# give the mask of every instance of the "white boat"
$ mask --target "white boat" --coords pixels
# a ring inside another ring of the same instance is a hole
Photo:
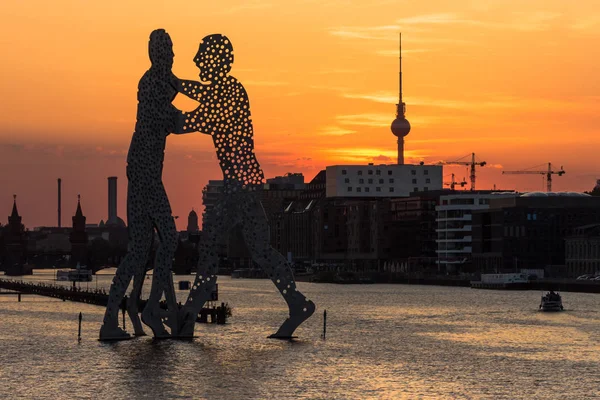
[[[88,269],[84,266],[83,267],[78,264],[75,269],[65,270],[58,270],[56,273],[56,280],[59,281],[85,282],[91,282],[93,279],[92,271]]]
[[[481,274],[481,281],[471,281],[471,288],[488,289],[502,289],[525,290],[529,289],[531,285],[527,274],[521,273],[503,273],[499,274]]]
[[[542,296],[541,301],[539,308],[540,311],[562,311],[563,309],[562,300],[561,295],[553,291],[549,291],[546,295]]]

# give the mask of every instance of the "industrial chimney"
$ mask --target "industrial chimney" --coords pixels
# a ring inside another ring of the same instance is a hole
[[[60,229],[61,225],[61,182],[62,182],[61,178],[58,178],[57,182],[58,186],[58,226]]]
[[[108,177],[108,215],[107,224],[117,224],[117,177],[112,177]]]

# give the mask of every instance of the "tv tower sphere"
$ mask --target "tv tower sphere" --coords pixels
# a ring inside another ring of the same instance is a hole
[[[391,126],[391,130],[393,134],[397,137],[402,137],[402,138],[409,134],[411,127],[409,121],[403,116],[399,116],[392,122]]]

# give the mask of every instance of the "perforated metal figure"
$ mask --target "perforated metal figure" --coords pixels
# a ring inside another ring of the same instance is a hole
[[[195,282],[181,313],[179,336],[193,337],[195,320],[204,303],[209,300],[216,283],[218,266],[217,244],[223,240],[234,225],[241,225],[244,238],[254,261],[263,268],[284,298],[289,308],[289,316],[272,338],[290,338],[297,327],[314,313],[316,305],[297,290],[290,265],[282,255],[270,246],[269,228],[267,218],[257,193],[264,183],[264,176],[254,152],[253,129],[248,96],[242,84],[229,73],[234,59],[232,43],[224,36],[217,34],[204,37],[194,60],[200,71],[200,79],[203,83],[182,80],[179,91],[201,103],[195,111],[185,114],[185,120],[182,127],[177,128],[183,132],[198,131],[212,136],[224,181],[224,193],[221,199],[205,217],[203,235],[199,248],[200,254]]]
[[[127,206],[129,241],[127,254],[119,266],[112,283],[108,303],[100,333],[100,340],[126,339],[130,335],[118,327],[118,311],[127,287],[134,276],[134,287],[128,302],[128,310],[136,335],[144,334],[139,318],[137,306],[146,270],[146,266],[156,229],[160,242],[155,258],[151,292],[147,304],[142,313],[142,321],[152,329],[155,337],[165,337],[170,335],[163,323],[170,327],[172,335],[176,335],[178,310],[170,268],[177,243],[177,232],[168,198],[162,182],[162,173],[166,138],[171,132],[176,133],[176,127],[182,124],[176,120],[182,115],[171,103],[176,95],[179,82],[171,71],[174,56],[171,39],[163,29],[151,32],[149,44],[149,55],[152,65],[139,81],[137,120],[127,159],[127,171],[128,183]],[[159,302],[164,293],[169,311],[161,310]]]

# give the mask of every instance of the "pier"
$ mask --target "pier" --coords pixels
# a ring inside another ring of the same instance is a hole
[[[58,299],[107,307],[109,295],[103,288],[97,289],[83,289],[76,287],[71,287],[41,283],[28,283],[19,281],[0,279],[0,289],[8,290],[8,292],[1,292],[0,294],[7,295],[15,295],[20,297],[24,294],[50,297]],[[198,316],[196,321],[200,323],[209,323],[208,318],[210,315],[210,323],[225,324],[227,319],[231,314],[231,310],[228,305],[222,302],[220,306],[204,307]],[[148,300],[140,300],[139,311],[142,312]],[[123,310],[127,300],[127,296],[125,296],[122,303]],[[166,309],[166,303],[162,302],[161,306]]]

